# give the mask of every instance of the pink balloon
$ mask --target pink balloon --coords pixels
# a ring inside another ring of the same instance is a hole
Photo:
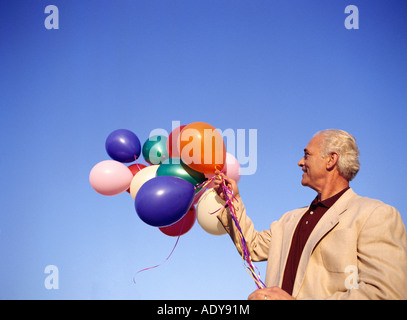
[[[225,175],[230,178],[234,180],[235,180],[237,184],[240,180],[241,176],[241,169],[240,165],[238,161],[232,154],[228,153],[226,153],[226,157],[224,169],[223,170]],[[213,178],[216,175],[212,174],[205,174],[205,177],[209,179]],[[214,183],[212,181],[208,186],[208,188],[210,188],[214,187]]]
[[[119,194],[128,189],[130,185],[133,175],[130,169],[124,164],[114,160],[106,160],[101,162],[100,162],[93,167],[90,173],[89,178],[90,183],[93,189],[99,193],[106,196],[111,196]]]
[[[236,181],[237,184],[240,180],[241,176],[241,169],[240,165],[238,161],[232,154],[228,153],[226,155],[226,166],[225,164],[226,170],[226,176]]]

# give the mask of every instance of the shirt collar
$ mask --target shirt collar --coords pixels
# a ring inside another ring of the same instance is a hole
[[[327,208],[328,208],[332,207],[335,202],[351,187],[348,187],[331,197],[322,201],[319,200],[319,195],[317,195],[315,199],[312,201],[311,206],[318,207],[316,206],[321,206]]]

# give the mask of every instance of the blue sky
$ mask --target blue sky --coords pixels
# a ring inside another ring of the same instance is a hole
[[[158,268],[138,274],[136,285],[132,280],[137,271],[161,263],[171,251],[176,240],[145,224],[138,217],[129,193],[106,197],[96,193],[89,184],[89,172],[96,163],[109,158],[104,148],[105,138],[115,129],[126,128],[136,133],[143,143],[153,129],[162,128],[170,132],[173,120],[184,124],[201,120],[221,129],[257,129],[257,170],[255,174],[242,177],[239,186],[248,213],[259,230],[267,228],[286,211],[309,204],[316,194],[300,185],[301,171],[297,164],[308,141],[317,130],[340,127],[357,137],[361,155],[361,170],[351,185],[358,194],[379,199],[396,207],[407,223],[407,200],[403,195],[407,180],[405,140],[407,136],[406,116],[407,102],[407,4],[401,0],[308,0],[242,0],[118,0],[54,1],[2,0],[0,4],[0,166],[1,170],[0,255],[0,299],[245,299],[256,288],[228,236],[211,236],[197,224],[180,240],[170,260]],[[59,8],[59,30],[46,30],[44,8],[51,3]],[[344,25],[346,5],[358,6],[360,30],[347,30]],[[44,268],[53,264],[59,269],[59,290],[46,290]],[[256,264],[264,280],[266,262]]]

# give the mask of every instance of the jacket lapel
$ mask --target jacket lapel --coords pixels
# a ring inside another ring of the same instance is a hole
[[[300,260],[294,285],[293,292],[294,298],[297,294],[303,282],[307,266],[312,253],[315,247],[327,233],[329,233],[339,222],[339,218],[342,213],[346,211],[348,207],[349,201],[355,194],[352,189],[349,189],[338,200],[322,217],[312,232],[305,246]]]

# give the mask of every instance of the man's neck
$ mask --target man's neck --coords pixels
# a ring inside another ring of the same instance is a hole
[[[335,195],[345,189],[349,187],[349,183],[346,179],[342,179],[333,184],[326,184],[324,188],[323,187],[319,193],[318,191],[318,197],[320,201],[323,201]]]

